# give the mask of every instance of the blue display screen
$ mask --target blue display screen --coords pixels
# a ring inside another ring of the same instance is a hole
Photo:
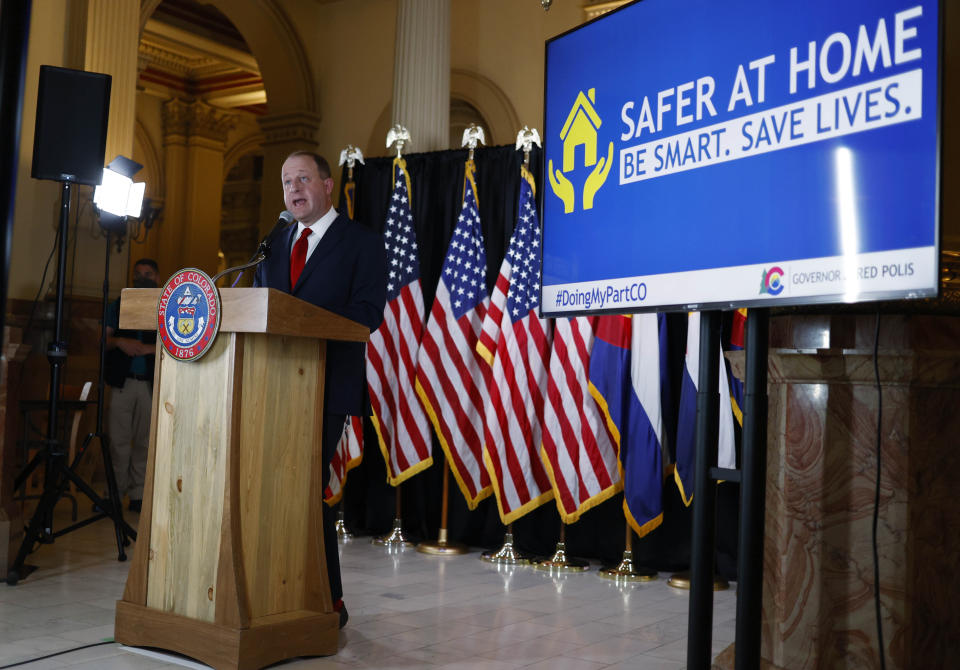
[[[546,43],[543,214],[543,311],[548,314],[626,311],[723,305],[782,304],[931,296],[937,292],[939,181],[939,7],[936,1],[849,0],[790,3],[755,0],[641,0]]]

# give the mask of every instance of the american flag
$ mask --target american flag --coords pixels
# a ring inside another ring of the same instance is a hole
[[[358,465],[362,458],[363,436],[363,425],[361,417],[353,416],[348,416],[345,421],[342,435],[330,465],[330,480],[324,492],[324,501],[331,506],[336,505],[341,499],[345,485],[348,471]]]
[[[599,317],[578,317],[556,319],[548,385],[548,400],[545,407],[542,457],[549,470],[561,517],[566,524],[578,521],[581,514],[623,490],[615,439],[590,390],[589,381],[589,363]]]
[[[428,420],[415,393],[416,362],[423,332],[424,312],[416,238],[411,210],[409,177],[403,159],[397,157],[394,161],[394,181],[384,234],[388,262],[387,298],[382,325],[371,336],[367,352],[367,375],[373,413],[372,418],[387,467],[388,480],[394,487],[432,464],[431,439]]]
[[[550,481],[538,454],[542,433],[541,421],[547,389],[547,362],[552,334],[548,320],[538,318],[540,264],[538,219],[535,205],[532,176],[522,167],[520,198],[516,225],[502,265],[478,343],[478,351],[493,368],[485,420],[485,457],[503,523],[508,524],[554,497]]]
[[[486,261],[477,202],[474,162],[467,160],[462,208],[450,242],[418,360],[417,390],[430,417],[454,475],[471,510],[491,492],[490,479],[482,461],[484,409],[489,400],[487,390],[490,369],[480,358],[476,348],[481,326],[489,305],[489,298],[486,288]]]

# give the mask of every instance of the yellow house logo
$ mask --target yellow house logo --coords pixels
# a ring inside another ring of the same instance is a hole
[[[584,167],[594,167],[584,183],[582,205],[584,210],[592,209],[595,195],[609,175],[613,157],[613,141],[609,143],[606,156],[597,157],[598,131],[602,122],[594,106],[596,100],[594,87],[585,92],[579,92],[562,128],[560,134],[563,145],[562,170],[555,168],[551,158],[548,163],[548,173],[550,184],[554,193],[564,204],[564,212],[569,213],[574,210],[576,197],[574,185],[566,175],[576,169],[576,149],[583,145]]]

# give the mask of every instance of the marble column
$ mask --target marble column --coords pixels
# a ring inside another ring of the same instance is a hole
[[[874,380],[873,343],[876,314],[779,315],[771,318],[769,368],[769,425],[762,634],[763,669],[879,668],[871,537],[877,457],[876,453],[878,396]],[[878,362],[882,399],[880,499],[878,537],[881,614],[887,668],[951,668],[960,646],[960,610],[955,601],[960,589],[960,504],[957,497],[960,484],[960,317],[942,309],[943,314],[882,314]],[[730,654],[725,652],[715,667],[732,667]],[[731,361],[742,376],[742,352]]]
[[[285,209],[280,173],[283,162],[290,153],[300,150],[316,151],[318,147],[320,117],[317,113],[304,110],[269,115],[259,118],[258,122],[264,137],[262,146],[264,157],[259,224],[261,237],[267,234],[277,222],[278,214]],[[326,156],[336,178],[336,156]]]
[[[110,107],[104,163],[108,163],[120,154],[132,159],[134,139],[140,11],[138,2],[108,0],[73,0],[68,4],[65,49],[65,67],[111,75]],[[74,295],[100,296],[103,278],[102,262],[80,262],[68,271],[73,282],[71,290]],[[79,259],[102,259],[104,254],[103,242],[96,233],[89,234],[90,229],[97,229],[96,216],[82,216],[75,257]],[[124,245],[120,251],[112,250],[110,282],[113,288],[127,285],[129,245]],[[92,189],[80,188],[75,199],[83,212],[90,212],[89,201],[92,197]]]
[[[450,83],[450,0],[399,0],[397,8],[396,40],[392,116],[392,123],[405,125],[411,134],[411,150],[417,152],[449,149]]]
[[[210,274],[215,273],[218,263],[221,203],[223,180],[223,157],[227,134],[234,124],[232,117],[201,101],[187,102],[175,99],[163,104],[164,136],[165,206],[159,244],[161,275],[167,275],[182,267],[196,267]]]
[[[110,0],[85,0],[86,23],[85,38],[83,42],[83,69],[112,75],[108,132],[104,162],[110,162],[116,155],[132,156],[134,139],[139,35],[139,3]]]

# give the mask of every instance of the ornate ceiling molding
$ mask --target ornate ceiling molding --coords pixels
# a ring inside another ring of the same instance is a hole
[[[316,81],[301,36],[301,27],[287,14],[287,0],[139,0],[142,44],[146,47],[141,52],[139,89],[145,94],[165,100],[174,97],[199,98],[217,107],[239,109],[261,116],[267,112],[267,93],[263,78],[274,87],[270,107],[273,111],[288,110],[316,111],[319,107]],[[255,85],[237,82],[234,89],[206,88],[209,77],[229,76],[247,72],[257,78]],[[217,64],[205,64],[204,56],[217,59]],[[344,0],[311,0],[320,3],[338,3]]]
[[[172,53],[189,61],[198,61],[197,68],[204,68],[206,63],[218,63],[220,67],[244,71],[259,75],[259,67],[255,58],[251,53],[218,42],[214,40],[162,22],[151,18],[147,23],[141,38],[141,44]]]
[[[261,107],[266,101],[266,93],[257,62],[251,54],[150,18],[146,23],[139,46],[138,63],[140,89],[147,93],[165,99],[181,96],[200,99],[213,106],[223,108],[245,108],[255,113],[263,113]]]
[[[321,119],[318,113],[306,111],[271,115],[259,118],[258,122],[264,137],[264,145],[286,144],[290,143],[316,145],[318,141],[318,130]]]
[[[193,77],[202,69],[217,67],[221,62],[214,57],[190,54],[183,50],[175,50],[145,41],[140,42],[138,56],[138,62],[147,67],[152,67],[166,72],[184,77]]]
[[[170,138],[180,136],[188,139],[198,137],[219,142],[226,142],[228,132],[235,127],[235,117],[201,101],[185,101],[175,98],[168,101],[163,105],[162,114],[165,142]]]

